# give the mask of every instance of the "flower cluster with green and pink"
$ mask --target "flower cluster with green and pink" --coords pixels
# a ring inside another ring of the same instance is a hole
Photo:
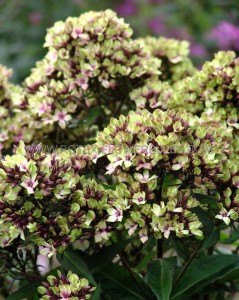
[[[170,39],[146,37],[138,39],[132,37],[132,29],[111,10],[102,12],[91,12],[83,14],[78,18],[69,18],[64,22],[60,21],[48,30],[45,43],[47,54],[36,66],[21,86],[15,86],[8,81],[11,71],[1,65],[0,72],[0,112],[1,116],[0,133],[0,144],[2,155],[0,166],[0,252],[15,247],[36,247],[49,256],[63,252],[67,246],[90,252],[97,247],[113,244],[115,235],[122,234],[129,236],[136,235],[143,244],[153,235],[157,239],[173,237],[183,238],[192,236],[196,239],[203,239],[203,225],[195,209],[199,207],[217,223],[233,224],[239,217],[239,162],[238,158],[239,102],[239,61],[234,52],[218,52],[212,61],[205,63],[201,70],[196,69],[189,58],[189,42]],[[39,289],[43,299],[88,299],[93,289],[85,279],[80,279],[74,274],[63,275],[59,274],[59,278],[49,277],[49,282]],[[197,194],[214,197],[213,210],[210,204],[198,201]],[[75,145],[83,145],[75,150],[62,150],[60,145]],[[50,145],[56,146],[56,151],[50,153],[43,150]]]

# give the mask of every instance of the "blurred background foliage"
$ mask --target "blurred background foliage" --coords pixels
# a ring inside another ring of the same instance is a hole
[[[0,0],[0,63],[11,67],[14,71],[13,81],[19,83],[29,74],[30,69],[34,66],[36,61],[42,59],[46,50],[42,47],[47,28],[51,27],[55,21],[65,19],[69,16],[78,16],[83,12],[91,10],[101,10],[109,8],[116,10],[120,16],[124,17],[126,21],[130,23],[134,30],[135,37],[148,35],[159,36],[163,36],[180,39],[185,39],[191,41],[191,56],[198,67],[206,60],[213,57],[213,53],[219,50],[224,50],[231,49],[239,53],[239,0],[176,0],[172,1],[160,0],[59,0]]]

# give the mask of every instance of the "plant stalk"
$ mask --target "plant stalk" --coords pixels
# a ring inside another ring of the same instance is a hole
[[[177,277],[174,283],[174,286],[173,287],[175,288],[186,271],[195,257],[198,251],[202,245],[203,241],[200,242],[200,243],[194,250],[187,261],[183,267],[181,271]]]
[[[151,298],[149,298],[149,296],[145,293],[145,289],[144,288],[139,281],[137,277],[132,270],[130,266],[122,253],[119,253],[119,255],[122,261],[126,268],[129,272],[131,276],[146,298],[144,299],[148,299],[151,300]]]

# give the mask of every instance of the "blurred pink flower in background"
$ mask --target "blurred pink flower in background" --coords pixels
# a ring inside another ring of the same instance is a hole
[[[149,28],[153,33],[162,35],[162,34],[165,30],[166,29],[165,24],[161,17],[157,16],[148,21],[148,26]]]
[[[189,33],[186,28],[178,28],[176,29],[172,29],[168,31],[167,37],[172,38],[174,38],[180,40],[184,40],[191,41],[192,39],[191,35]]]
[[[165,0],[148,0],[150,4],[162,4],[164,1]]]
[[[116,11],[119,15],[124,16],[131,16],[136,14],[137,12],[137,8],[136,1],[134,0],[124,0],[122,3],[117,6],[116,7]]]
[[[31,24],[33,25],[37,25],[41,23],[42,19],[42,13],[38,11],[35,11],[31,12],[28,16],[28,18]]]
[[[220,49],[225,50],[231,50],[236,49],[234,50],[239,50],[239,27],[238,27],[233,24],[226,21],[222,21],[215,27],[212,30],[208,35],[207,38],[214,40],[217,44]]]
[[[201,44],[196,43],[192,42],[190,46],[190,51],[191,55],[201,57],[201,56],[205,56],[207,51],[206,51],[205,47]]]

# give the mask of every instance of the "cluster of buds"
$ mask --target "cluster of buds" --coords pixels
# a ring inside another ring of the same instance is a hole
[[[221,220],[227,225],[229,225],[231,221],[235,221],[238,220],[239,216],[239,196],[238,183],[237,184],[238,186],[235,186],[235,183],[233,183],[232,186],[228,187],[222,191],[221,192],[219,197],[218,195],[218,206],[220,210],[216,216],[215,217],[220,220]],[[238,179],[239,177],[237,177],[237,181]]]
[[[174,39],[170,39],[162,37],[157,38],[151,37],[147,37],[139,40],[143,40],[149,49],[152,56],[159,58],[162,62],[160,69],[161,73],[159,77],[160,81],[169,81],[170,83],[174,83],[186,77],[191,76],[196,72],[196,70],[188,56],[189,54],[189,42],[185,41],[181,41]]]
[[[186,236],[190,234],[195,236],[199,238],[203,236],[201,229],[202,225],[195,213],[192,212],[192,209],[199,206],[199,202],[190,195],[191,194],[189,190],[181,190],[179,191],[177,187],[172,187],[164,190],[162,196],[162,200],[157,204],[153,204],[152,215],[152,221],[151,225],[157,237],[158,234],[160,238],[162,233],[166,239],[169,237],[171,231],[175,232],[176,236],[181,237]]]
[[[234,221],[238,220],[239,216],[239,168],[238,153],[235,153],[235,149],[229,156],[229,158],[223,165],[222,172],[222,176],[216,179],[216,192],[214,196],[218,204],[219,210],[216,216],[216,218],[223,221],[227,225]]]
[[[159,38],[147,37],[143,39],[139,39],[139,41],[143,41],[148,48],[152,56],[152,57],[161,59],[160,74],[156,79],[147,80],[143,86],[137,89],[134,89],[130,94],[130,99],[134,101],[137,109],[147,109],[152,111],[158,108],[165,110],[177,108],[182,106],[183,99],[179,98],[182,96],[177,92],[181,90],[177,86],[191,79],[194,74],[196,74],[196,70],[188,57],[189,53],[189,43],[186,41],[181,41],[173,39],[169,39],[162,37]],[[176,89],[177,93],[174,93]]]
[[[111,10],[107,10],[103,12],[91,12],[83,14],[78,18],[69,18],[64,22],[60,21],[47,31],[45,46],[49,49],[44,59],[39,62],[25,81],[21,95],[17,94],[14,98],[18,107],[26,107],[32,119],[32,127],[46,130],[48,135],[58,127],[63,131],[70,127],[80,126],[89,110],[95,107],[102,107],[105,117],[100,117],[98,121],[100,128],[107,119],[107,115],[119,115],[122,109],[133,104],[129,99],[129,94],[132,90],[141,86],[150,78],[158,77],[161,61],[157,58],[152,56],[143,41],[133,40],[131,28]],[[79,127],[76,131],[78,136],[83,132]]]
[[[130,94],[130,99],[135,102],[136,106],[138,110],[146,109],[152,112],[156,109],[160,109],[165,110],[170,109],[174,109],[177,111],[185,111],[189,112],[193,114],[200,115],[204,112],[205,108],[205,104],[201,97],[202,89],[198,81],[198,75],[201,73],[198,71],[195,75],[190,77],[186,77],[181,80],[179,80],[173,84],[171,84],[167,81],[148,80],[143,87],[133,90]],[[215,114],[214,119],[219,121],[220,117]]]
[[[118,230],[126,230],[130,236],[137,232],[144,243],[152,233],[157,238],[168,238],[172,234],[181,237],[191,235],[201,239],[203,227],[194,209],[202,204],[195,199],[195,193],[209,194],[213,189],[218,210],[214,217],[224,221],[227,225],[239,218],[239,163],[237,158],[239,143],[235,137],[238,126],[238,71],[239,61],[233,52],[219,52],[212,61],[205,64],[201,71],[196,71],[188,57],[188,43],[162,38],[132,39],[132,29],[111,10],[104,12],[91,12],[83,14],[78,18],[69,18],[64,22],[57,22],[48,32],[44,46],[49,49],[44,59],[38,63],[24,83],[23,88],[9,84],[10,70],[0,66],[0,113],[2,120],[0,130],[0,149],[10,148],[13,143],[19,144],[12,155],[7,155],[0,160],[0,248],[10,247],[16,242],[28,240],[37,246],[43,247],[42,253],[53,254],[55,250],[62,252],[69,243],[82,250],[96,243],[100,246],[111,243],[111,235]],[[44,299],[87,299],[90,289],[88,283],[69,273],[67,277],[51,278],[41,290]],[[95,145],[78,147],[75,151],[58,149],[52,153],[45,151],[39,146],[24,146],[34,141],[40,141],[47,145],[76,143],[83,136],[82,144],[92,141],[99,130]],[[173,186],[165,182],[169,177],[177,183]],[[127,113],[136,106],[136,112]]]
[[[43,246],[43,253],[53,254],[55,249],[62,250],[69,244],[81,239],[81,241],[92,239],[101,244],[107,243],[115,227],[122,219],[123,211],[127,205],[127,201],[124,195],[123,187],[119,186],[116,190],[111,190],[106,184],[98,182],[86,175],[92,171],[89,154],[80,154],[80,149],[70,156],[70,151],[64,151],[58,154],[46,154],[42,151],[40,146],[26,147],[21,141],[13,156],[6,155],[1,161],[0,168],[0,194],[1,198],[0,203],[1,229],[0,240],[2,248],[8,246],[19,237],[23,240],[29,239],[39,246]]]
[[[12,107],[12,96],[13,90],[19,88],[8,81],[12,74],[12,71],[4,66],[0,65],[0,115],[1,119],[0,132],[0,151],[4,149],[8,148],[13,144],[11,143],[17,142],[17,138],[23,133],[23,129],[24,125],[20,126],[19,119],[22,117],[15,117]]]
[[[12,104],[11,101],[11,90],[12,86],[8,81],[12,73],[11,70],[2,65],[0,65],[0,115],[1,119],[0,132],[0,150],[4,149],[5,144],[8,139],[8,129],[9,123]]]
[[[128,184],[129,196],[129,208],[125,213],[126,218],[125,225],[131,235],[138,229],[142,241],[146,240],[152,230],[159,239],[163,235],[167,238],[172,230],[178,236],[192,234],[199,237],[203,234],[200,229],[201,224],[194,213],[192,213],[191,208],[198,206],[198,202],[193,198],[187,190],[168,189],[164,190],[164,179],[169,173],[179,180],[178,185],[186,188],[206,191],[214,188],[222,173],[222,163],[227,161],[229,148],[228,139],[232,132],[223,124],[206,122],[188,113],[178,113],[173,110],[156,110],[152,113],[145,110],[137,113],[133,112],[126,116],[121,116],[118,120],[112,118],[110,124],[97,137],[97,145],[99,149],[98,161],[107,156],[106,173],[116,176],[120,182]]]
[[[58,271],[58,277],[52,276],[47,276],[47,282],[44,282],[43,285],[38,288],[39,293],[42,295],[40,299],[43,300],[56,300],[61,299],[76,300],[78,299],[83,300],[90,299],[91,295],[95,288],[89,284],[88,280],[84,278],[79,278],[77,275],[70,272],[65,276]]]
[[[224,145],[224,141],[231,135],[225,124],[205,122],[197,117],[185,112],[183,113],[178,113],[173,110],[161,111],[163,110],[156,110],[152,113],[144,110],[137,113],[133,112],[126,116],[120,116],[119,120],[112,118],[109,126],[97,135],[97,144],[101,153],[99,156],[107,156],[109,163],[107,166],[107,173],[119,176],[125,178],[134,176],[134,173],[150,170],[152,174],[162,168],[166,171],[175,172],[181,176],[194,177],[210,178],[217,175],[220,170],[221,162],[226,158],[225,154],[229,145]]]
[[[239,97],[238,86],[239,74],[238,76],[239,64],[239,60],[236,56],[234,52],[230,51],[226,52],[221,51],[215,55],[215,58],[210,62],[205,63],[203,67],[201,72],[198,74],[199,78],[199,83],[203,90],[201,96],[205,106],[205,111],[203,114],[209,115],[211,114],[215,116],[214,118],[219,115],[222,120],[226,120],[229,126],[239,129],[238,118],[238,101]]]
[[[168,108],[173,108],[181,111],[186,110],[199,115],[203,116],[204,119],[208,119],[220,121],[226,120],[228,125],[236,129],[239,129],[238,120],[238,100],[239,96],[238,91],[238,79],[239,61],[234,52],[230,51],[226,52],[220,51],[215,56],[213,60],[204,64],[201,71],[198,71],[194,76],[186,78],[177,82],[174,86],[172,95],[168,101]]]
[[[16,109],[16,105],[14,109],[13,95],[16,95],[21,89],[20,87],[9,82],[9,79],[12,74],[12,71],[4,66],[0,65],[0,115],[1,119],[0,132],[0,154],[3,150],[7,150],[12,147],[13,144],[18,144],[20,140],[24,140],[28,144],[33,138],[34,134],[34,130],[32,130],[30,125],[31,121],[30,114],[20,110],[21,108]]]
[[[0,65],[0,113],[1,119],[7,117],[10,109],[12,105],[11,100],[11,92],[12,84],[9,83],[9,78],[11,77],[12,73],[12,71],[4,66],[2,65]]]
[[[192,209],[199,206],[199,202],[191,196],[189,190],[183,190],[179,191],[177,187],[166,188],[162,190],[162,194],[155,198],[155,194],[149,201],[146,195],[149,191],[148,187],[144,182],[144,187],[142,183],[135,184],[133,186],[141,187],[141,192],[135,193],[131,187],[130,192],[133,194],[130,207],[130,212],[124,223],[124,227],[128,230],[128,234],[131,235],[137,231],[139,235],[140,239],[143,243],[147,241],[149,236],[153,233],[156,239],[160,239],[162,236],[168,239],[170,235],[174,234],[180,238],[191,235],[200,238],[204,235],[201,229],[202,225],[195,213],[192,212]]]
[[[152,112],[156,109],[159,108],[163,110],[165,110],[169,108],[169,98],[171,101],[173,90],[171,86],[168,82],[157,81],[153,80],[154,81],[147,81],[144,86],[134,90],[130,93],[130,99],[135,103],[137,110],[147,109],[148,111]]]
[[[234,52],[230,51],[226,52],[221,51],[216,54],[213,60],[204,64],[201,71],[197,71],[191,76],[183,78],[171,85],[160,82],[146,81],[145,86],[131,92],[131,98],[136,104],[137,108],[146,108],[152,111],[157,108],[165,109],[174,109],[178,111],[186,111],[201,116],[205,120],[213,120],[218,122],[226,120],[229,127],[233,127],[235,132],[239,129],[238,120],[238,77],[239,61]]]

